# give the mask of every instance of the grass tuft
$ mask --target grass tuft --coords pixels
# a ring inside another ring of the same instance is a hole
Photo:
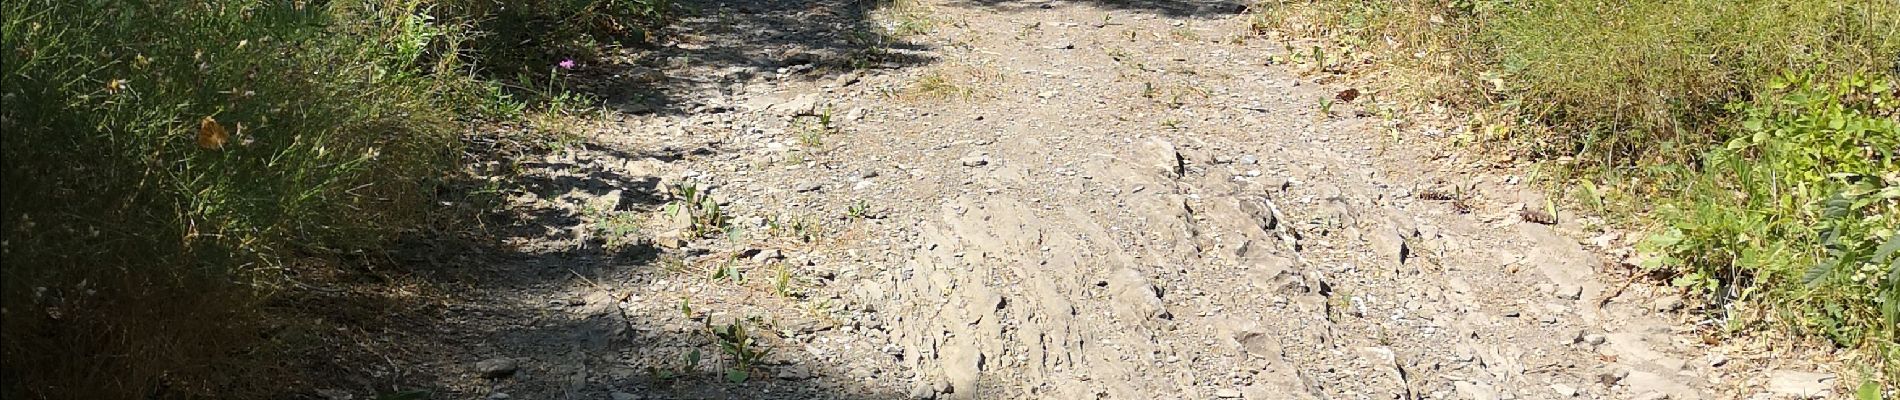
[[[281,357],[291,347],[310,345],[287,327],[307,325],[265,307],[328,273],[307,259],[360,259],[380,251],[392,237],[426,224],[444,177],[462,160],[462,137],[471,119],[520,119],[539,113],[512,88],[534,83],[476,79],[477,71],[523,71],[524,77],[546,76],[576,37],[595,40],[664,22],[666,2],[621,0],[578,1],[534,10],[551,19],[513,19],[494,2],[381,0],[322,2],[239,0],[80,3],[42,0],[0,0],[0,159],[6,184],[0,222],[0,297],[4,297],[0,398],[263,398],[305,388]]]

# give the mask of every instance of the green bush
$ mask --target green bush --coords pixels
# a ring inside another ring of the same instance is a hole
[[[510,98],[519,93],[558,109],[573,97],[558,92],[560,76],[548,76],[562,58],[583,58],[610,44],[643,42],[670,20],[674,7],[669,0],[394,0],[304,1],[241,0],[120,2],[112,1],[0,0],[0,151],[5,183],[0,239],[4,371],[0,371],[0,398],[90,398],[263,397],[293,389],[274,377],[301,373],[278,359],[287,340],[267,334],[307,322],[263,307],[273,296],[327,272],[315,260],[376,250],[396,233],[419,226],[430,212],[436,182],[461,159],[460,133],[469,118],[539,118],[538,111]]]
[[[1900,145],[1900,102],[1891,79],[1854,75],[1835,82],[1793,75],[1776,79],[1757,101],[1737,107],[1741,121],[1726,145],[1708,152],[1699,168],[1672,168],[1665,174],[1689,182],[1674,198],[1666,199],[1658,213],[1665,228],[1644,243],[1645,251],[1657,255],[1646,267],[1678,271],[1677,285],[1740,300],[1775,304],[1784,321],[1849,347],[1870,346],[1877,352],[1891,352],[1900,329],[1900,233]]]
[[[259,367],[240,355],[262,350],[256,312],[264,294],[301,272],[286,264],[287,257],[372,248],[425,213],[430,182],[458,155],[456,110],[468,83],[457,55],[461,31],[429,17],[415,0],[292,2],[253,0],[143,2],[6,0],[1,4],[4,62],[0,64],[4,169],[4,302],[4,398],[131,398],[243,393]]]

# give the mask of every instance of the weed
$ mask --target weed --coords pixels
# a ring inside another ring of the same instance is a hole
[[[953,81],[941,73],[928,73],[917,79],[910,87],[909,91],[914,97],[931,98],[948,98],[967,99],[973,95],[974,90]]]
[[[1033,36],[1040,31],[1042,22],[1038,21],[1027,24],[1024,24],[1018,29],[1016,37],[1019,40],[1025,40]]]
[[[833,124],[833,109],[828,106],[816,115],[799,117],[794,122],[794,128],[799,132],[798,136],[802,145],[809,147],[823,147],[824,138],[837,133],[839,128]]]
[[[917,0],[892,0],[876,12],[883,22],[885,30],[889,35],[896,37],[908,37],[928,34],[936,28],[938,22],[931,14],[933,10],[927,5]]]
[[[781,297],[792,297],[796,294],[791,273],[790,268],[786,263],[779,262],[775,263],[776,268],[773,280],[773,289],[774,293]]]
[[[762,346],[754,337],[750,336],[743,321],[735,321],[722,327],[709,326],[717,340],[718,349],[727,357],[730,364],[726,370],[725,377],[729,382],[738,383],[749,380],[754,369],[763,362],[766,357],[770,355],[771,349]]]
[[[767,231],[774,236],[789,236],[803,242],[813,242],[819,237],[822,229],[813,219],[806,217],[785,216],[779,215],[767,219]]]
[[[869,215],[871,206],[868,201],[861,199],[847,207],[846,214],[847,218],[854,219],[863,219],[871,217]]]
[[[629,212],[619,212],[589,208],[587,212],[592,223],[593,236],[603,241],[605,248],[612,250],[618,250],[637,243],[642,229],[642,220],[638,214]]]
[[[1182,26],[1171,30],[1169,32],[1170,37],[1178,41],[1199,41],[1201,37],[1198,32],[1186,26]]]
[[[739,268],[739,259],[735,256],[715,265],[708,270],[708,281],[715,281],[724,280],[737,285],[743,285],[745,281],[745,275],[743,270]]]
[[[85,4],[59,1],[7,0],[0,3],[0,155],[6,185],[0,242],[6,265],[0,272],[0,294],[9,311],[1,313],[5,365],[33,365],[0,371],[0,398],[125,398],[176,397],[266,397],[285,389],[260,376],[279,361],[262,328],[268,294],[290,286],[288,276],[311,272],[291,263],[295,257],[373,251],[401,231],[429,222],[437,178],[459,159],[458,112],[485,94],[461,72],[469,66],[456,50],[469,33],[461,23],[431,17],[420,1],[313,3],[238,1],[169,1]]]
[[[703,357],[699,349],[692,349],[687,353],[682,355],[679,365],[648,366],[648,372],[650,376],[657,380],[669,382],[673,380],[682,378],[693,375],[698,370],[698,366]]]
[[[664,212],[671,217],[686,220],[686,233],[700,237],[705,237],[724,232],[729,228],[729,216],[723,212],[716,199],[703,191],[696,184],[689,182],[680,182],[673,186],[672,191],[678,199],[664,206]]]
[[[389,238],[440,222],[437,196],[457,192],[442,183],[463,156],[462,140],[470,119],[526,123],[543,132],[557,132],[591,102],[563,91],[558,74],[546,74],[563,56],[583,57],[597,40],[641,36],[667,22],[673,5],[667,0],[551,0],[516,2],[384,0],[361,2],[214,0],[83,4],[40,0],[0,0],[0,124],[5,180],[3,295],[10,311],[2,313],[6,365],[36,365],[0,372],[0,398],[284,397],[272,392],[295,391],[264,375],[283,360],[262,322],[304,323],[303,316],[262,309],[272,294],[295,292],[312,276],[329,276],[305,259],[380,254]],[[553,135],[554,147],[570,136]]]

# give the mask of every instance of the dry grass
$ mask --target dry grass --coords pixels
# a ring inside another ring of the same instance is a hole
[[[1002,74],[986,67],[968,64],[953,64],[935,68],[919,76],[892,96],[900,100],[916,102],[950,100],[959,100],[966,101],[985,98],[990,95],[985,92],[984,88],[993,86],[1006,78]]]

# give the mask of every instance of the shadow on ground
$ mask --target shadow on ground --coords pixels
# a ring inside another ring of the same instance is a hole
[[[1002,0],[954,0],[951,4],[965,6],[976,6],[1004,12],[1038,8],[1052,8],[1072,6],[1086,6],[1109,10],[1150,13],[1177,18],[1216,18],[1237,15],[1246,11],[1248,2],[1227,0],[1078,0],[1066,1],[1062,0],[1046,1]]]
[[[639,53],[638,57],[579,70],[580,90],[605,101],[607,107],[629,113],[675,115],[721,111],[726,105],[709,98],[730,95],[743,85],[768,80],[821,80],[858,70],[898,69],[932,64],[938,60],[935,47],[896,33],[904,29],[895,21],[881,21],[875,15],[899,3],[917,0],[700,0],[681,3],[687,14],[666,44]],[[1247,3],[1233,0],[1094,0],[1066,1],[954,0],[949,6],[981,8],[1001,12],[1041,8],[1082,6],[1176,17],[1215,18],[1237,15],[1245,11]],[[918,18],[934,18],[926,10]]]
[[[673,199],[662,191],[658,177],[633,175],[615,165],[630,160],[672,161],[721,156],[717,148],[625,150],[588,145],[538,156],[513,156],[521,172],[499,187],[506,199],[467,223],[446,224],[462,229],[419,234],[402,240],[385,261],[359,260],[353,264],[391,266],[386,270],[366,270],[330,283],[340,289],[305,292],[282,302],[326,319],[324,342],[301,351],[306,363],[327,374],[311,378],[305,398],[393,398],[472,399],[495,398],[612,399],[615,393],[649,399],[781,398],[786,399],[882,399],[902,396],[845,377],[845,373],[816,373],[827,366],[793,364],[795,357],[765,356],[753,368],[736,368],[713,329],[731,323],[714,306],[690,315],[678,309],[631,308],[629,296],[654,295],[644,289],[658,281],[704,279],[694,270],[662,267],[662,250],[635,240],[618,247],[596,230],[604,208],[627,215],[652,216]],[[796,354],[799,345],[781,338],[764,321],[746,321],[758,348]],[[519,366],[505,377],[485,374],[479,364],[492,359],[508,359]],[[469,198],[483,179],[470,179],[448,198]],[[752,375],[741,383],[727,378],[735,368]]]

